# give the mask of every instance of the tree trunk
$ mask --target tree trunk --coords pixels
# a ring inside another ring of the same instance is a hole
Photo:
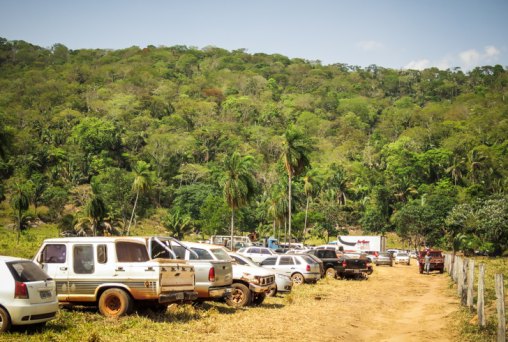
[[[137,204],[139,195],[139,191],[137,191],[134,206],[131,215],[131,216],[127,230],[127,234],[125,235],[129,236],[130,232],[130,228],[134,217],[135,211]]]
[[[291,228],[292,204],[291,194],[292,182],[291,172],[288,172],[288,218],[288,225],[289,243],[288,248],[291,248]]]
[[[308,214],[309,200],[309,196],[307,196],[306,206],[305,213],[304,225],[303,236],[303,241],[301,242],[305,242],[305,237],[307,230],[307,222]]]
[[[232,208],[231,223],[231,237],[230,246],[231,251],[235,252],[234,248],[234,244],[233,240],[234,236],[234,208]]]

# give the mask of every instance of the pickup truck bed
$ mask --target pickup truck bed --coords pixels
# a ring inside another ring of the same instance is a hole
[[[357,258],[344,255],[339,258],[340,262],[340,267],[337,273],[339,278],[354,277],[366,277],[369,272],[368,265],[368,259]]]

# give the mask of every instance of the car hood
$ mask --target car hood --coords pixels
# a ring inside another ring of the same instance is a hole
[[[242,278],[245,273],[256,276],[264,276],[275,275],[275,272],[261,267],[247,265],[243,265],[233,264],[233,278],[238,279]]]

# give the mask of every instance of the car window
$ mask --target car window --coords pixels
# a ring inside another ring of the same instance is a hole
[[[41,262],[44,263],[64,263],[66,260],[66,246],[63,244],[49,244],[47,245],[46,245],[41,255]]]
[[[117,256],[117,260],[120,262],[145,262],[149,260],[149,257],[146,246],[143,244],[125,241],[119,241],[115,243],[115,247]]]
[[[275,263],[277,259],[276,257],[271,257],[267,258],[259,264],[262,266],[271,265],[275,265]]]
[[[215,257],[219,260],[224,261],[230,261],[230,257],[227,253],[226,251],[225,251],[221,248],[214,248],[210,250]]]
[[[247,262],[246,262],[242,259],[236,256],[232,255],[229,256],[235,261],[233,262],[235,262],[240,265],[247,265]]]
[[[239,253],[244,253],[247,249],[246,248],[242,248],[237,251]]]
[[[46,273],[38,266],[34,263],[30,261],[26,261],[14,261],[6,263],[11,273],[16,281],[24,282],[39,281],[49,280],[50,279]]]
[[[176,246],[172,246],[172,249],[173,251],[176,255],[177,259],[181,259],[184,260],[185,258],[186,249],[183,247],[178,245]],[[191,254],[192,256],[192,253]]]
[[[301,256],[304,261],[310,264],[314,264],[317,262],[315,261],[310,257],[305,255],[304,255],[302,256]]]
[[[269,249],[261,249],[261,254],[266,254],[271,255],[272,253],[271,254]]]
[[[97,262],[101,264],[103,264],[107,263],[107,245],[102,244],[97,246]]]
[[[294,265],[294,262],[292,257],[288,256],[282,256],[279,261],[279,265]]]
[[[198,260],[196,259],[203,260],[213,260],[213,258],[212,256],[207,250],[199,248],[191,248],[191,250],[195,252],[197,254],[197,258],[193,253],[190,253],[190,260]]]
[[[260,249],[258,248],[250,248],[249,250],[249,254],[250,253],[260,254]]]
[[[93,245],[75,245],[73,248],[73,267],[74,273],[79,274],[90,274],[94,272],[94,264]]]

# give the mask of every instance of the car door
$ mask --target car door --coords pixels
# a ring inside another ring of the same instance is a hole
[[[279,272],[284,274],[290,276],[295,272],[295,263],[292,256],[280,256],[278,262],[278,268]]]
[[[70,260],[69,256],[68,245],[64,243],[50,243],[45,245],[41,251],[36,257],[34,261],[41,266],[41,267],[56,283],[56,289],[59,301],[65,301],[68,297],[68,280],[69,264]]]

